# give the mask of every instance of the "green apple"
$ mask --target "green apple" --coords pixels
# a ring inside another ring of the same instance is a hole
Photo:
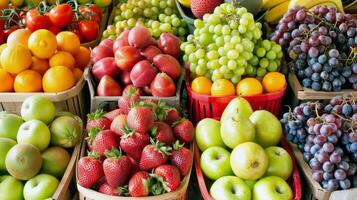
[[[48,98],[44,96],[36,95],[35,95],[26,99],[23,103],[21,109],[21,115],[24,120],[27,121],[35,119],[39,120],[45,123],[45,124],[49,124],[54,118],[56,114],[56,109],[54,103]]]
[[[217,180],[219,178],[224,176],[233,175],[233,174],[230,163],[230,153],[225,149],[221,147],[210,147],[203,152],[200,159],[200,165],[203,172],[207,177],[213,180]]]
[[[25,200],[26,199],[34,199],[32,200],[39,199],[37,200],[51,198],[52,196],[55,192],[59,184],[59,181],[53,176],[46,174],[39,174],[26,182],[24,187],[24,191],[23,191]]]
[[[70,156],[68,152],[64,149],[60,147],[51,147],[42,152],[42,164],[41,173],[49,174],[57,177],[60,178],[64,173],[70,160]]]
[[[256,130],[255,141],[263,147],[265,148],[270,146],[274,146],[278,144],[282,134],[282,127],[280,122],[273,114],[268,111],[264,110],[258,110],[253,113],[250,117],[251,122],[254,124]]]
[[[236,113],[236,114],[223,120],[223,122],[221,119],[221,137],[225,145],[232,149],[238,145],[245,142],[253,141],[255,136],[255,128],[248,118],[243,115],[239,113]]]
[[[261,179],[254,185],[253,192],[253,200],[291,200],[293,197],[293,193],[290,187],[287,183],[286,181],[279,177],[275,176],[269,176]]]
[[[276,146],[272,146],[265,149],[265,151],[269,160],[269,165],[267,170],[265,174],[265,176],[278,176],[286,180],[289,178],[293,170],[293,163],[291,158],[288,152],[284,149],[280,147]]]
[[[22,180],[27,180],[31,178],[37,174],[40,170],[41,168],[42,160],[40,150],[36,147],[30,144],[17,144],[10,149],[6,157],[5,164],[6,164],[6,168],[9,173],[10,174],[17,179]]]
[[[85,4],[92,3],[92,0],[78,0],[78,3],[81,4]]]
[[[198,146],[201,151],[205,151],[207,148],[215,146],[219,146],[224,148],[227,146],[225,146],[221,137],[220,130],[221,125],[219,121],[214,119],[209,118],[205,118],[200,121],[197,125],[195,133],[196,142]]]
[[[4,114],[0,116],[0,137],[4,137],[16,140],[17,135],[19,128],[24,121],[23,120],[20,116],[13,114]]]
[[[213,198],[213,199],[226,200],[251,200],[251,191],[247,184],[241,179],[235,176],[224,176],[215,181],[212,185],[210,189],[210,193]]]
[[[79,123],[74,117],[64,116],[62,116],[57,118],[52,122],[50,126],[51,138],[51,144],[53,145],[60,146],[66,148],[70,148],[75,146],[78,142],[82,133],[81,125]]]
[[[0,176],[0,199],[5,200],[22,200],[23,198],[23,187],[24,187],[22,182],[13,177],[8,175],[3,175],[5,176]]]
[[[251,117],[250,116],[253,112],[253,110],[250,104],[247,100],[242,97],[237,97],[233,99],[232,99],[227,106],[222,114],[221,119],[221,121],[224,121],[225,119],[230,117],[236,114],[237,113],[239,113],[247,118]]]
[[[263,148],[259,145],[253,142],[247,142],[241,144],[234,148],[231,154],[230,162],[233,171],[235,175],[243,179],[256,180],[263,176],[265,172],[268,167],[268,158]]]
[[[95,4],[100,7],[106,7],[110,5],[112,1],[113,0],[93,0],[94,4]]]
[[[75,115],[73,113],[65,111],[59,111],[61,112],[57,112],[55,116],[55,118],[61,117],[64,116],[74,117]]]
[[[26,144],[31,144],[35,146],[41,151],[42,151],[47,148],[50,142],[51,136],[50,130],[49,129],[46,124],[45,125],[42,121],[34,119],[36,120],[30,120],[24,123],[20,126],[19,131],[17,136],[17,140],[19,144],[28,143]]]
[[[253,190],[254,186],[256,182],[255,180],[244,180],[247,185],[249,186],[250,190]]]
[[[16,141],[12,140],[12,139],[0,137],[0,172],[6,172],[6,167],[5,162],[6,156],[8,152],[11,148],[17,144]]]

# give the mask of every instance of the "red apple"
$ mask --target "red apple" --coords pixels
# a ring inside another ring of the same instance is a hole
[[[173,79],[176,79],[180,77],[181,73],[180,63],[177,60],[177,59],[170,55],[166,54],[161,54],[154,57],[153,60],[154,65],[161,71],[166,73],[168,75]]]
[[[105,75],[106,76],[103,76],[99,83],[97,87],[97,95],[100,96],[121,96],[122,92],[121,86],[113,79],[109,76]]]
[[[165,73],[158,73],[154,79],[151,83],[150,88],[152,95],[156,97],[167,97],[174,96],[176,91],[176,87],[174,81]]]
[[[115,40],[113,44],[113,51],[114,53],[119,49],[124,46],[129,46],[129,45],[128,41],[124,38],[119,38]]]
[[[124,71],[131,71],[134,65],[142,59],[142,57],[139,50],[133,47],[127,46],[123,46],[125,47],[122,47],[115,52],[115,57],[116,63],[119,68]]]
[[[132,84],[130,77],[130,71],[121,71],[120,75],[119,76],[119,80],[123,85],[127,85]]]
[[[158,48],[155,46],[151,46],[153,45],[149,46],[141,51],[141,55],[145,57],[145,58],[151,62],[153,62],[153,58],[157,55],[162,54],[162,51]]]
[[[107,75],[115,79],[119,76],[120,72],[120,71],[115,62],[115,59],[112,57],[106,57],[108,58],[104,58],[95,63],[92,68],[92,73],[97,80],[101,80],[104,75]]]
[[[168,54],[176,58],[178,58],[180,54],[180,39],[176,36],[171,33],[162,33],[158,42],[159,48],[166,54]]]
[[[141,87],[148,86],[155,77],[155,76],[158,72],[158,70],[147,60],[143,60],[135,64],[135,65],[130,73],[130,78],[133,83],[134,86],[137,87]]]
[[[102,59],[103,58],[109,57],[113,57],[114,55],[114,54],[111,48],[110,48],[106,46],[98,46],[94,48],[91,52],[91,56],[93,63],[94,63]]]
[[[128,41],[130,45],[131,46],[140,49],[147,47],[150,43],[152,38],[151,35],[150,31],[146,27],[140,26],[136,26],[130,30],[128,37]]]
[[[151,91],[150,86],[146,86],[142,88],[142,89],[147,96],[152,96],[152,95]]]
[[[118,37],[117,39],[121,39],[122,38],[126,40],[127,41],[128,40],[128,36],[130,31],[130,29],[125,29]]]
[[[114,41],[111,39],[104,39],[104,40],[100,42],[99,46],[105,46],[111,49],[113,49],[113,45]]]

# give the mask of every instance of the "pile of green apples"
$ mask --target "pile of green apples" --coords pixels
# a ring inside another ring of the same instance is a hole
[[[199,148],[202,153],[200,159],[200,166],[205,176],[213,181],[210,190],[210,194],[214,199],[225,200],[251,200],[249,199],[260,200],[272,199],[277,200],[291,200],[293,197],[293,192],[286,180],[290,177],[293,169],[293,164],[292,159],[287,151],[281,147],[277,146],[282,135],[282,127],[278,119],[271,113],[265,110],[258,110],[253,112],[252,108],[248,101],[243,98],[237,97],[230,102],[222,114],[220,121],[214,119],[208,118],[202,120],[197,124],[196,131],[196,142]]]
[[[49,99],[43,96],[31,96],[24,101],[21,108],[21,117],[15,114],[11,114],[6,112],[0,112],[0,200],[32,200],[47,199],[51,197],[55,192],[71,158],[70,154],[67,149],[74,147],[80,140],[83,128],[82,122],[80,118],[68,112],[57,112],[54,103]]]

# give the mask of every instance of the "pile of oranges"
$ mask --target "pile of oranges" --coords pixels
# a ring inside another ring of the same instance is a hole
[[[265,75],[261,81],[255,78],[249,77],[245,78],[238,82],[236,88],[231,81],[224,79],[215,80],[212,84],[211,80],[203,76],[197,77],[192,81],[191,86],[192,90],[197,93],[200,94],[216,96],[230,96],[234,95],[245,96],[257,95],[265,93],[270,93],[280,91],[286,86],[286,80],[284,75],[278,72],[270,72]]]
[[[56,35],[49,31],[44,29],[38,30],[32,33],[28,30],[24,29],[19,29],[10,34],[6,43],[0,46],[0,92],[60,92],[65,91],[71,88],[81,79],[84,69],[90,61],[90,50],[84,47],[80,46],[80,41],[78,37],[75,33],[67,31],[60,32]]]

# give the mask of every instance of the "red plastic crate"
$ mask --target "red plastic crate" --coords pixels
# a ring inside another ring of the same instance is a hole
[[[294,195],[293,200],[300,200],[301,198],[301,183],[299,174],[298,170],[293,153],[285,138],[286,137],[282,137],[280,141],[280,145],[289,153],[292,159],[293,163],[293,172],[291,176],[288,180],[288,184],[289,183]],[[209,192],[209,188],[207,188],[206,179],[204,176],[200,167],[200,151],[196,143],[194,145],[194,165],[199,186],[200,191],[202,196],[204,200],[215,200],[210,196]]]
[[[230,101],[237,96],[233,96],[217,97],[209,95],[198,94],[191,89],[190,78],[189,70],[186,70],[186,88],[188,97],[189,109],[189,114],[192,122],[197,122],[205,118],[220,118],[224,110]],[[276,116],[280,115],[280,111],[283,97],[285,94],[287,85],[280,91],[276,92],[250,96],[244,96],[245,99],[249,101],[254,111],[263,109],[271,112]]]

